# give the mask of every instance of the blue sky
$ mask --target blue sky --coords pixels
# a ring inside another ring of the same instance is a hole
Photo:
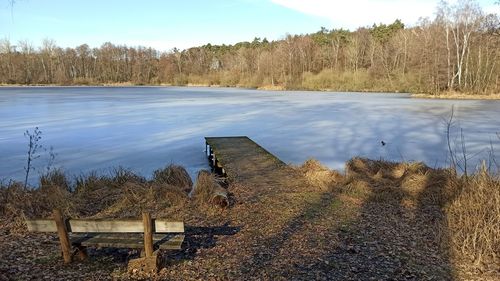
[[[216,44],[231,44],[241,41],[248,41],[256,37],[266,37],[271,40],[282,38],[286,33],[297,34],[315,32],[322,26],[329,28],[354,28],[381,22],[391,22],[398,17],[411,26],[422,16],[432,17],[438,0],[345,0],[341,1],[327,0],[184,0],[177,1],[129,0],[18,0],[12,9],[6,0],[0,0],[0,38],[6,38],[15,44],[18,40],[27,40],[38,47],[44,38],[54,39],[59,46],[73,47],[86,43],[93,47],[97,47],[108,41],[117,44],[150,46],[162,50],[168,50],[174,47],[183,48],[211,43]],[[480,6],[488,12],[499,12],[498,5],[493,5],[494,0],[480,0]]]

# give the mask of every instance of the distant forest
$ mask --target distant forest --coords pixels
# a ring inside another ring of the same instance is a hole
[[[234,45],[207,45],[181,50],[175,49],[164,53],[148,47],[130,47],[105,43],[99,48],[91,48],[86,44],[73,48],[59,48],[53,40],[44,40],[41,46],[36,48],[27,41],[13,43],[5,39],[0,41],[0,84],[27,84],[90,85],[122,83],[141,85],[169,84],[174,85],[185,85],[189,84],[252,87],[273,87],[287,89],[296,89],[352,91],[392,91],[422,93],[434,93],[454,91],[476,94],[500,93],[500,22],[498,14],[485,14],[474,0],[460,0],[457,4],[451,5],[444,1],[440,2],[434,19],[421,19],[416,26],[406,27],[399,19],[391,24],[375,24],[370,27],[362,27],[354,31],[321,28],[317,33],[301,35],[286,35],[283,39],[274,41],[257,38],[250,42],[241,42]]]

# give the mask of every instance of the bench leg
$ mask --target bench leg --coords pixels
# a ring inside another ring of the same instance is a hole
[[[57,228],[58,235],[61,249],[64,261],[64,263],[69,264],[72,260],[71,249],[71,245],[66,227],[66,224],[64,219],[60,210],[54,208],[53,213],[53,217],[55,221]]]
[[[144,249],[141,249],[139,254],[140,258],[142,258],[146,257],[146,253],[145,253]],[[153,256],[157,256],[159,253],[160,249],[158,249],[153,252]]]

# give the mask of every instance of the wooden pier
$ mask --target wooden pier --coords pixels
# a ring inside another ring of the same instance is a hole
[[[290,168],[282,161],[246,136],[236,136],[232,137],[205,137],[206,143],[206,150],[208,159],[213,170],[218,173],[226,176],[232,180],[250,182],[261,182],[264,177],[267,181],[273,178],[278,173],[284,171],[289,171]]]

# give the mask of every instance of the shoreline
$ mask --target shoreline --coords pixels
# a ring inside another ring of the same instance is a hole
[[[465,179],[449,169],[432,168],[419,162],[372,160],[355,156],[346,162],[346,172],[342,173],[324,166],[318,160],[310,159],[300,165],[289,168],[268,184],[258,184],[267,181],[266,177],[236,179],[223,186],[211,172],[200,173],[194,184],[184,167],[173,164],[155,171],[150,181],[126,170],[105,176],[90,175],[74,184],[69,184],[68,176],[60,171],[45,175],[43,188],[25,189],[18,183],[10,183],[0,190],[0,211],[0,279],[35,279],[42,274],[54,280],[109,278],[132,279],[146,276],[143,271],[127,271],[129,259],[141,258],[139,252],[128,252],[126,259],[122,251],[89,247],[88,258],[77,266],[63,265],[56,234],[29,233],[25,226],[26,218],[50,218],[54,209],[60,209],[66,218],[117,220],[138,219],[145,208],[153,217],[181,220],[198,231],[186,236],[183,248],[173,256],[167,252],[159,250],[160,255],[176,262],[160,264],[155,279],[175,279],[196,268],[199,273],[196,279],[205,279],[215,265],[223,265],[220,278],[227,278],[227,272],[234,272],[231,278],[246,280],[256,275],[249,271],[238,271],[250,256],[278,256],[287,261],[277,268],[266,263],[251,264],[252,268],[266,274],[258,277],[280,276],[285,270],[294,270],[297,254],[300,260],[311,261],[303,267],[315,275],[292,275],[300,280],[316,276],[326,280],[333,276],[342,280],[353,276],[352,268],[374,261],[377,269],[365,268],[355,273],[369,272],[362,279],[374,277],[399,279],[402,275],[393,268],[401,268],[419,280],[431,276],[441,279],[471,280],[477,278],[497,280],[500,272],[494,251],[495,239],[499,232],[493,222],[499,215],[498,205],[500,194],[498,178],[484,169]],[[216,189],[231,194],[232,198],[225,206],[216,205],[212,199]],[[418,258],[419,263],[413,263],[406,253]],[[277,241],[288,241],[277,248],[273,248]],[[470,239],[476,239],[477,247],[470,247]],[[214,235],[225,237],[214,243]],[[308,245],[319,245],[312,253]],[[339,268],[331,268],[329,264],[341,264]],[[265,250],[256,240],[265,242]],[[361,260],[355,252],[364,253]]]
[[[435,99],[456,100],[500,100],[500,94],[492,94],[488,95],[482,94],[469,94],[457,93],[453,93],[451,94],[439,94],[435,95],[431,94],[411,94],[412,99],[413,98],[422,99]]]
[[[137,87],[151,88],[158,87],[188,87],[218,88],[250,89],[260,91],[280,91],[297,92],[301,91],[314,92],[331,92],[352,93],[369,94],[373,93],[378,94],[408,94],[410,98],[421,99],[434,99],[457,100],[500,100],[500,93],[494,94],[472,94],[456,92],[444,92],[436,94],[424,93],[410,93],[369,90],[366,89],[357,91],[340,91],[333,89],[287,89],[283,86],[279,85],[266,85],[258,87],[226,86],[219,85],[199,84],[173,85],[175,84],[154,84],[142,85],[130,83],[101,83],[103,84],[75,85],[43,84],[34,84],[30,85],[22,84],[0,84],[0,88],[39,88],[52,87],[71,88],[114,87],[118,88]]]

